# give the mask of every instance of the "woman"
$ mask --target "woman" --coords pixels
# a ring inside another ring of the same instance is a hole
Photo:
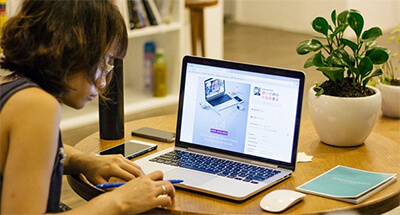
[[[0,127],[1,135],[0,162],[1,214],[41,214],[58,212],[61,187],[62,174],[73,174],[82,173],[94,184],[105,183],[112,177],[117,177],[130,182],[122,186],[95,198],[85,204],[65,213],[88,214],[113,214],[140,213],[158,206],[168,206],[172,204],[175,191],[171,183],[162,180],[163,174],[159,171],[144,175],[140,167],[120,156],[97,156],[83,153],[70,146],[62,145],[59,127],[61,116],[61,103],[76,109],[84,108],[85,104],[104,92],[112,72],[112,58],[124,58],[127,47],[127,33],[123,18],[116,7],[108,1],[83,0],[59,1],[37,1],[25,0],[22,4],[20,11],[5,24],[0,45],[4,54],[1,60],[1,68],[10,71],[9,75],[0,77],[1,113]]]

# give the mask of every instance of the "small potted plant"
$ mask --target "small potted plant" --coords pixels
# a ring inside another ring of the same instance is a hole
[[[382,96],[382,111],[383,115],[388,117],[395,118],[400,118],[400,85],[399,72],[400,60],[399,56],[400,48],[400,24],[391,32],[392,36],[388,39],[389,43],[393,41],[397,43],[398,51],[399,52],[391,53],[389,59],[386,63],[381,66],[383,73],[381,77],[380,75],[379,81],[376,86],[381,92]]]
[[[312,27],[319,35],[314,38],[300,42],[296,50],[298,54],[302,55],[315,53],[307,59],[304,65],[305,68],[314,66],[326,76],[327,80],[322,83],[317,84],[309,90],[308,99],[309,103],[310,115],[317,133],[323,142],[330,145],[347,147],[361,145],[369,135],[375,124],[381,105],[381,96],[380,91],[375,88],[367,86],[368,81],[373,77],[381,75],[383,71],[379,68],[374,71],[374,65],[380,65],[385,63],[388,59],[389,55],[387,49],[377,45],[376,39],[382,35],[382,30],[378,27],[373,27],[363,32],[364,20],[359,11],[353,10],[346,10],[338,14],[333,10],[331,17],[332,25],[323,17],[316,17],[312,22]],[[356,34],[345,39],[345,31],[350,28]]]

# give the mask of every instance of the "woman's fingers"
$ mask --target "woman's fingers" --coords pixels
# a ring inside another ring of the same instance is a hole
[[[142,169],[137,165],[132,165],[128,163],[125,163],[120,165],[121,171],[122,169],[120,178],[127,181],[133,179],[134,177],[138,177],[144,175],[144,173]],[[130,162],[129,160],[128,162]]]
[[[126,181],[132,180],[133,178],[138,177],[144,175],[144,173],[140,166],[127,159],[121,155],[104,155],[104,159],[105,158],[109,159],[110,163],[110,165],[105,168],[102,174],[105,177],[116,177]]]
[[[159,205],[163,207],[167,207],[172,205],[173,203],[173,198],[167,195],[161,195],[157,197],[157,199],[158,205]]]
[[[155,181],[156,187],[160,187],[158,189],[158,194],[161,195],[167,195],[171,197],[173,199],[175,196],[175,189],[173,185],[168,181]]]
[[[146,175],[148,177],[154,181],[158,181],[163,179],[163,174],[160,170],[156,170],[156,171],[150,173]]]

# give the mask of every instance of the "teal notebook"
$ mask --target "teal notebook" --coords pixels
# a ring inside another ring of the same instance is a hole
[[[304,184],[296,188],[296,190],[302,192],[339,200],[355,204],[357,204],[369,197],[393,182],[396,181],[396,174],[379,173],[375,172],[365,171],[339,165]]]

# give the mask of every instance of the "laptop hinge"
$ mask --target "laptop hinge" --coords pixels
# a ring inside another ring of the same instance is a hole
[[[250,160],[249,162],[253,164],[264,166],[271,167],[272,168],[276,168],[274,169],[278,168],[278,165],[274,165],[266,163],[256,161]]]
[[[212,156],[224,158],[237,161],[254,164],[271,168],[279,168],[277,167],[279,166],[266,163],[256,161],[244,158],[236,157],[237,156],[226,155],[224,154],[207,151],[193,148],[187,148],[188,151],[195,152],[203,154],[211,155]]]

